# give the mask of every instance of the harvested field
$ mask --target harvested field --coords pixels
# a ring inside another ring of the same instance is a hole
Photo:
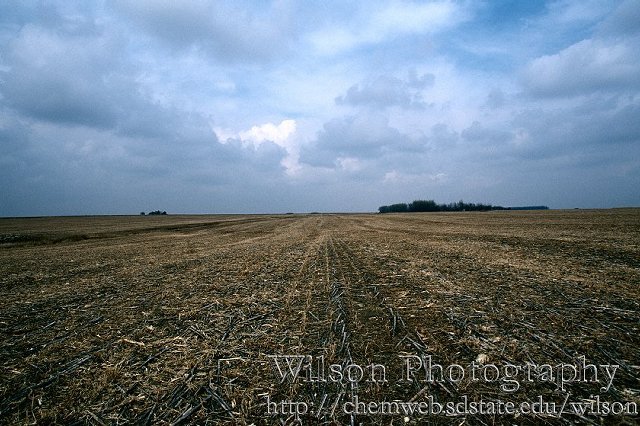
[[[613,210],[363,215],[328,215],[103,217],[0,219],[0,424],[368,424],[638,424],[637,406],[640,402],[640,209]],[[280,376],[275,362],[289,372],[284,355],[312,355],[312,370],[303,369],[298,378]],[[420,402],[441,413],[401,412]],[[479,411],[480,403],[487,407],[519,407],[520,412]],[[447,402],[461,403],[462,412],[446,413]]]

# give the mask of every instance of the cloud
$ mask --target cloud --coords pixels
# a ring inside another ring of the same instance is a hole
[[[335,99],[337,105],[342,105],[346,104],[354,106],[366,105],[381,108],[396,106],[406,109],[423,109],[428,106],[422,99],[421,89],[433,85],[434,78],[434,74],[425,74],[419,77],[413,73],[407,82],[392,76],[382,75],[370,81],[354,85],[349,88],[344,96],[340,96]]]
[[[292,12],[284,2],[276,2],[264,7],[243,4],[243,2],[217,2],[198,0],[182,3],[165,0],[144,0],[133,2],[119,0],[112,3],[112,7],[121,15],[142,28],[151,36],[178,52],[193,48],[208,54],[219,60],[230,63],[268,61],[280,56],[289,49],[289,40],[295,37],[295,20]]]
[[[556,25],[584,25],[600,19],[610,11],[611,7],[611,2],[603,2],[599,0],[584,0],[580,1],[566,0],[558,0],[547,3],[547,7],[548,15]]]
[[[634,0],[625,0],[599,25],[599,33],[606,36],[624,36],[636,34],[640,31],[640,3]]]
[[[498,144],[506,142],[512,139],[514,137],[510,132],[498,129],[487,128],[477,121],[473,121],[472,125],[462,131],[461,135],[464,140],[471,142],[490,144]]]
[[[19,156],[27,147],[30,131],[29,127],[24,124],[12,111],[0,108],[0,155],[0,159],[7,160],[14,159],[16,155]]]
[[[173,138],[180,132],[188,115],[169,102],[164,105],[153,99],[139,78],[135,61],[123,55],[125,41],[105,27],[81,19],[61,17],[55,21],[46,23],[51,27],[28,24],[23,27],[5,48],[8,67],[1,72],[0,93],[3,98],[3,104],[21,114],[25,119],[46,122],[66,126],[81,126],[112,131],[120,136],[151,138]],[[78,26],[85,29],[78,32]]]
[[[298,162],[299,148],[297,141],[294,137],[296,130],[296,121],[289,119],[280,122],[280,124],[267,123],[260,125],[253,126],[249,129],[235,133],[226,129],[216,128],[215,131],[222,143],[227,143],[237,141],[244,145],[251,144],[254,148],[258,148],[265,143],[272,143],[282,148],[286,153],[286,157],[283,158],[281,163],[289,174],[294,174],[301,168]]]
[[[415,185],[421,183],[440,183],[447,179],[447,173],[423,174],[409,174],[395,170],[384,173],[383,182],[388,183],[408,185]]]
[[[407,135],[402,133],[397,129],[389,126],[388,120],[385,116],[377,114],[361,114],[332,120],[324,124],[323,129],[317,134],[317,138],[313,142],[301,146],[300,161],[309,165],[323,167],[334,167],[339,158],[364,159],[372,159],[379,158],[389,152],[401,152],[406,151],[413,152],[425,149],[423,141],[413,139]]]
[[[434,149],[444,150],[450,148],[454,146],[458,143],[459,137],[459,133],[449,128],[449,126],[443,123],[437,123],[431,127],[431,131],[430,142],[431,140],[430,146]]]
[[[501,204],[548,204],[553,207],[596,206],[639,203],[640,113],[640,33],[638,1],[613,2],[564,0],[506,6],[442,0],[425,2],[397,0],[381,3],[336,1],[303,4],[284,0],[193,1],[183,5],[166,0],[91,2],[53,0],[0,5],[0,175],[2,198],[0,214],[125,213],[158,208],[174,212],[263,212],[309,210],[375,210],[380,204],[429,197],[445,202],[463,199]]]
[[[435,33],[452,27],[467,19],[466,11],[460,7],[458,3],[450,1],[438,1],[423,3],[404,1],[393,1],[380,8],[367,2],[365,6],[366,13],[361,16],[358,22],[340,26],[330,25],[310,34],[309,39],[315,51],[321,54],[333,55],[354,49],[364,45],[373,45],[399,37],[421,34]]]
[[[195,120],[190,123],[182,122],[180,130],[170,139],[142,139],[118,136],[108,131],[83,127],[61,127],[54,124],[43,124],[35,126],[24,142],[9,155],[4,149],[1,161],[0,179],[13,185],[3,208],[3,215],[50,214],[133,213],[142,210],[159,208],[173,212],[207,211],[230,212],[261,208],[252,201],[255,194],[273,185],[281,185],[285,174],[281,163],[286,154],[284,149],[271,142],[248,146],[236,141],[225,144],[218,143],[210,131],[206,120]]]
[[[363,168],[363,163],[360,159],[356,158],[348,157],[338,157],[336,160],[336,164],[338,168],[344,171],[351,173],[360,172]]]
[[[120,66],[114,53],[118,42],[114,39],[93,34],[63,35],[51,30],[26,24],[20,31],[18,35],[9,45],[7,52],[8,69],[2,73],[2,82],[0,90],[7,104],[33,118],[61,123],[96,126],[106,128],[114,125],[118,111],[118,93],[113,91],[109,84],[119,76],[113,72]],[[131,87],[125,87],[122,92],[128,92]],[[114,59],[108,59],[112,53]]]
[[[283,120],[280,124],[276,125],[271,123],[267,123],[259,126],[254,126],[250,129],[239,133],[240,139],[258,144],[267,141],[271,141],[282,147],[287,147],[289,139],[296,131],[296,124],[295,120]]]
[[[490,90],[487,96],[486,104],[490,109],[495,110],[503,106],[505,102],[505,97],[504,92],[498,88],[494,88]]]
[[[637,90],[640,86],[640,59],[636,53],[640,47],[639,39],[610,39],[590,38],[578,42],[555,54],[542,56],[532,61],[525,69],[523,73],[523,84],[528,93],[540,97],[568,97],[582,95],[586,95],[597,92]]]
[[[139,58],[128,51],[130,33],[114,25],[106,25],[108,18],[96,19],[91,13],[60,8],[46,18],[19,24],[0,47],[2,62],[0,69],[0,179],[12,187],[3,187],[1,215],[127,213],[154,208],[173,211],[238,211],[250,205],[228,201],[223,206],[207,201],[206,193],[219,200],[244,192],[248,194],[270,185],[281,185],[285,170],[282,164],[288,152],[281,146],[296,123],[285,122],[280,126],[252,129],[254,143],[220,143],[211,128],[211,117],[202,111],[192,109],[161,85],[165,81],[148,78],[140,64],[161,62],[163,54]],[[259,140],[268,137],[275,141]]]

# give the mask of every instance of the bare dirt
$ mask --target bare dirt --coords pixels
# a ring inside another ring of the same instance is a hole
[[[331,215],[99,217],[0,219],[0,424],[426,424],[639,424],[637,413],[570,412],[566,402],[606,401],[631,410],[640,400],[640,209],[615,210],[364,215]],[[364,402],[441,403],[466,401],[520,404],[542,400],[567,406],[564,413],[458,413],[454,415],[393,413],[353,414],[353,396]],[[386,367],[386,383],[364,375],[362,380],[285,380],[282,384],[271,355],[309,355],[342,368],[378,364]],[[527,381],[523,371],[510,382],[501,381],[482,365],[579,366],[582,359],[595,366],[617,366],[612,380],[605,380],[604,369],[582,381],[554,382],[536,374]],[[403,381],[406,360],[428,359],[443,366],[458,365],[467,369],[462,380],[428,380],[419,372]],[[475,363],[481,378],[472,381],[468,373]],[[517,380],[517,391],[500,388]],[[282,402],[304,402],[293,407]]]

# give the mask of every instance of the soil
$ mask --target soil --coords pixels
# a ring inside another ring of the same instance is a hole
[[[359,214],[72,217],[0,219],[0,424],[335,424],[639,424],[638,413],[589,412],[570,411],[570,403],[608,402],[610,410],[640,406],[640,209],[391,214]],[[468,412],[454,414],[379,413],[379,402],[448,404],[466,401],[520,405],[524,402],[553,402],[567,409],[561,414]],[[285,354],[293,367],[303,354],[314,369],[283,378],[275,365],[286,366]],[[539,367],[548,364],[552,373],[577,373],[576,380],[549,379]],[[373,402],[374,413],[353,415],[354,401]],[[418,364],[429,361],[443,367],[428,378]],[[518,373],[507,380],[508,364]]]

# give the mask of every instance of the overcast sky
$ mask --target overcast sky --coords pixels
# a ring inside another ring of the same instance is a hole
[[[544,204],[554,208],[640,206],[640,1],[326,1],[180,1],[162,0],[110,1],[13,1],[0,2],[0,216],[79,214],[123,214],[160,209],[173,213],[256,213],[322,211],[376,211],[379,205],[423,199],[493,203],[506,206]]]

